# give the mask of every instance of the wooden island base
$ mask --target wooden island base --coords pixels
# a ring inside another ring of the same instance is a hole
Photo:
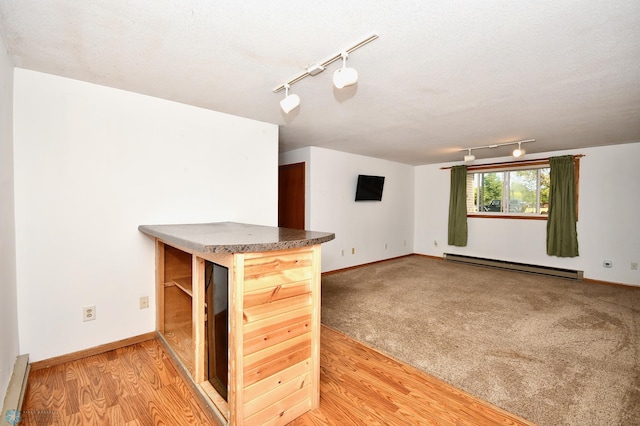
[[[334,234],[230,223],[140,226],[139,230],[154,237],[156,244],[156,281],[157,327],[160,337],[194,386],[204,397],[223,424],[238,425],[284,425],[308,411],[319,408],[320,392],[320,244],[334,238]]]

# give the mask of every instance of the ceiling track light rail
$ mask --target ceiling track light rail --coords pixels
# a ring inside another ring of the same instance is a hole
[[[354,68],[350,68],[346,66],[348,55],[355,50],[378,38],[378,34],[374,34],[345,50],[331,57],[320,64],[316,63],[309,65],[304,72],[285,83],[273,89],[273,93],[277,93],[284,89],[285,91],[285,97],[280,103],[282,111],[287,114],[299,106],[300,102],[299,96],[294,94],[289,95],[289,89],[291,85],[309,76],[314,76],[324,71],[328,65],[340,59],[343,61],[343,66],[334,72],[333,79],[334,86],[339,89],[355,84],[358,78],[358,73]]]
[[[354,45],[332,56],[320,64],[316,63],[309,65],[304,72],[294,77],[290,80],[274,88],[272,92],[277,93],[285,89],[285,84],[290,86],[300,81],[308,76],[314,76],[323,71],[328,66],[334,62],[343,58],[344,53],[348,54],[373,41],[379,37],[377,34],[373,34]]]
[[[522,143],[528,143],[535,142],[535,139],[528,139],[526,140],[516,141],[475,147],[470,147],[461,149],[460,152],[469,151],[464,157],[464,162],[467,163],[471,162],[475,160],[475,156],[472,154],[472,150],[491,148],[495,148],[503,146],[514,145],[518,144],[518,148],[514,149],[512,153],[513,157],[519,158],[525,155],[526,151],[522,147]]]

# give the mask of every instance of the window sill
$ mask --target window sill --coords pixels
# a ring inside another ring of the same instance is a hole
[[[502,219],[513,219],[536,220],[547,220],[549,216],[545,215],[539,215],[523,214],[519,215],[515,214],[480,214],[471,213],[467,214],[467,218],[479,218]]]

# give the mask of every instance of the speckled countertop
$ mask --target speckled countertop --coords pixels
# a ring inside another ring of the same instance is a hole
[[[202,253],[232,253],[259,252],[297,248],[314,245],[330,241],[335,238],[335,234],[331,233],[300,230],[239,223],[231,222],[222,222],[218,223],[192,224],[141,225],[137,228],[145,234],[155,237],[167,243]]]

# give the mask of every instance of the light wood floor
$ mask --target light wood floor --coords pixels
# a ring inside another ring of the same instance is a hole
[[[173,425],[209,424],[205,414],[155,339],[142,343],[48,368],[31,371],[22,411],[22,425]],[[293,426],[314,425],[526,425],[531,424],[473,397],[411,367],[393,360],[357,342],[338,332],[323,326],[321,352],[321,409],[306,414],[292,422]]]
[[[196,425],[207,424],[207,418],[176,370],[169,357],[165,354],[158,341],[154,339],[101,354],[30,372],[21,413],[23,419],[18,425],[125,425],[129,426],[154,425]]]

